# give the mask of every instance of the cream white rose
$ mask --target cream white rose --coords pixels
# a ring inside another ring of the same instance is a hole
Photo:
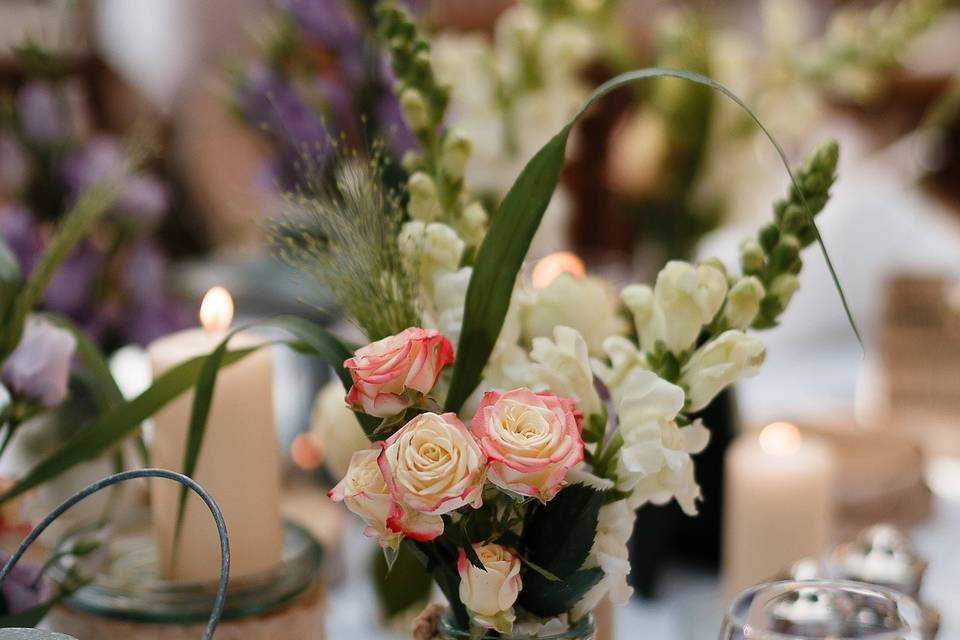
[[[459,597],[461,601],[470,612],[475,622],[486,628],[493,628],[502,633],[508,633],[512,631],[515,614],[513,608],[523,584],[520,576],[521,562],[519,558],[504,546],[496,544],[474,545],[474,549],[484,569],[477,568],[467,559],[464,551],[460,549],[457,566],[460,579]]]
[[[652,291],[646,285],[633,285],[626,288],[621,295],[625,304],[632,312],[642,348],[649,352],[654,350],[657,341],[662,341],[670,351],[677,354],[689,349],[695,342],[703,326],[711,321],[719,310],[726,296],[728,284],[725,275],[713,266],[704,264],[696,266],[682,261],[669,261],[658,275],[655,287]]]
[[[381,444],[379,464],[393,500],[391,512],[386,524],[393,531],[400,531],[418,540],[431,540],[439,534],[433,530],[423,531],[410,528],[407,521],[411,510],[430,515],[439,516],[468,505],[479,507],[482,503],[481,493],[485,477],[486,457],[473,437],[455,414],[422,413]]]
[[[600,278],[584,277],[578,278],[564,272],[553,280],[548,286],[533,293],[522,311],[522,327],[524,340],[531,341],[537,337],[550,337],[557,325],[569,326],[579,332],[585,341],[591,355],[596,356],[603,354],[603,341],[610,336],[626,334],[628,327],[618,310],[618,301],[606,282]]]
[[[682,369],[680,382],[687,390],[688,402],[687,411],[694,412],[703,409],[719,392],[739,378],[756,375],[766,356],[765,347],[761,341],[738,330],[731,330],[725,332],[697,350]]]
[[[327,494],[332,500],[344,503],[350,511],[362,518],[368,524],[365,534],[372,537],[379,537],[382,546],[397,549],[402,538],[402,533],[390,529],[387,523],[392,509],[393,501],[378,464],[379,449],[367,449],[353,453],[346,476]],[[442,518],[438,516],[427,516],[414,512],[411,517],[415,520],[406,523],[408,527],[423,531],[436,530],[438,535],[442,532],[443,526]]]
[[[534,338],[530,356],[535,363],[532,368],[539,386],[556,394],[573,399],[585,416],[600,415],[603,411],[603,406],[595,387],[586,343],[581,335],[574,329],[564,326],[556,326],[553,332],[553,341],[545,337]]]

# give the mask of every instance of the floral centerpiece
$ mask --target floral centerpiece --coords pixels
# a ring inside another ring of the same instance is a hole
[[[288,197],[290,212],[275,234],[282,255],[331,289],[342,309],[366,335],[366,345],[354,345],[301,318],[278,317],[267,323],[293,334],[292,346],[330,362],[347,391],[345,399],[371,442],[352,456],[345,476],[329,494],[363,519],[391,562],[402,544],[426,565],[450,604],[438,623],[421,629],[425,636],[471,637],[591,633],[590,613],[604,594],[621,603],[629,596],[627,546],[636,507],[676,500],[687,513],[695,514],[700,494],[692,457],[708,445],[710,427],[690,418],[728,384],[759,371],[766,349],[753,332],[775,326],[799,286],[800,250],[820,240],[813,218],[827,203],[837,164],[837,145],[826,144],[795,174],[788,195],[774,204],[773,219],[742,246],[737,270],[716,260],[668,263],[651,286],[637,283],[622,288],[616,313],[621,317],[592,353],[581,331],[558,322],[546,335],[526,336],[517,329],[528,291],[521,273],[526,254],[558,182],[568,139],[576,118],[606,93],[632,82],[666,75],[717,89],[747,109],[729,90],[701,75],[675,69],[645,69],[621,75],[597,89],[580,110],[527,163],[492,216],[472,197],[464,178],[471,151],[470,137],[445,123],[449,92],[433,73],[428,44],[407,11],[389,2],[377,6],[382,40],[388,44],[404,119],[420,145],[403,160],[409,177],[400,190],[386,188],[380,163],[353,157]],[[109,410],[0,495],[3,502],[117,444],[158,408],[190,388],[196,388],[183,470],[190,475],[198,457],[218,370],[250,353],[253,348],[228,349],[233,332],[211,353],[172,368],[139,396]]]
[[[461,131],[442,126],[447,94],[431,73],[427,46],[404,11],[387,5],[381,12],[408,124],[422,144],[422,151],[405,159],[414,173],[400,198],[380,192],[375,169],[342,174],[321,200],[294,196],[292,203],[327,231],[325,243],[297,231],[300,218],[294,215],[285,227],[283,254],[320,277],[373,342],[357,349],[342,365],[351,378],[346,399],[374,442],[353,454],[347,473],[329,494],[367,522],[367,534],[378,538],[389,560],[403,543],[416,550],[447,597],[451,610],[440,627],[482,635],[485,628],[509,635],[578,628],[605,594],[620,603],[629,597],[627,547],[636,507],[676,500],[687,514],[695,515],[700,494],[692,460],[709,442],[708,426],[690,418],[737,378],[756,374],[765,357],[764,345],[749,332],[774,326],[797,289],[801,249],[818,238],[812,216],[825,206],[838,158],[835,144],[823,146],[799,173],[790,194],[775,205],[775,220],[742,246],[739,274],[713,259],[697,264],[672,261],[660,272],[654,286],[635,284],[621,290],[621,314],[629,322],[605,337],[595,358],[579,330],[558,324],[551,333],[525,340],[519,330],[521,310],[533,303],[516,270],[487,261],[504,252],[490,248],[498,231],[483,218],[468,226],[463,219],[471,201],[462,177],[470,146],[462,141],[454,164],[451,140],[470,141]],[[527,186],[523,179],[535,173],[551,143],[530,162],[494,218],[512,214],[511,205],[545,208],[547,199],[510,199]],[[499,293],[502,298],[500,324],[491,332],[474,320]],[[474,383],[461,384],[464,359],[473,359]]]
[[[41,51],[26,48],[22,55],[29,74],[18,88],[0,88],[0,234],[13,252],[23,273],[29,275],[37,266],[42,252],[52,243],[57,226],[77,200],[91,186],[118,173],[125,162],[121,139],[100,127],[82,75],[69,71],[67,62]],[[153,236],[173,204],[171,188],[156,172],[143,168],[127,176],[109,209],[82,238],[50,280],[38,304],[42,310],[66,316],[83,328],[97,343],[110,351],[131,342],[143,344],[184,324],[184,310],[165,288],[166,257]]]

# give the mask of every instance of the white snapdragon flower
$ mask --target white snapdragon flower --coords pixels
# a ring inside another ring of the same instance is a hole
[[[603,347],[609,363],[596,359],[591,362],[594,373],[615,396],[620,386],[629,373],[637,368],[648,369],[646,357],[631,340],[622,336],[612,336],[604,341]]]
[[[423,282],[432,282],[434,275],[439,272],[452,272],[458,269],[465,245],[463,241],[451,227],[439,222],[426,223],[415,220],[404,224],[400,232],[398,241],[402,257],[409,268],[419,268]]]
[[[662,379],[652,372],[636,368],[629,372],[613,395],[619,418],[619,431],[624,443],[618,455],[617,472],[621,490],[632,491],[631,504],[638,506],[648,501],[661,504],[675,497],[686,513],[696,513],[696,500],[699,496],[699,490],[693,477],[693,466],[691,454],[698,453],[705,447],[710,434],[698,421],[686,427],[678,427],[676,419],[684,404],[684,390]]]
[[[527,340],[552,335],[555,326],[560,325],[571,327],[582,335],[591,355],[602,355],[603,343],[609,336],[624,335],[628,329],[626,323],[619,314],[617,301],[605,280],[589,277],[578,278],[565,273],[555,278],[549,285],[532,293],[522,313],[523,337]]]
[[[556,326],[553,332],[553,340],[545,337],[534,338],[530,356],[535,363],[532,368],[539,387],[549,390],[557,395],[573,399],[585,416],[600,415],[603,411],[602,403],[594,386],[586,343],[581,335],[574,329],[564,326]]]
[[[438,329],[440,333],[449,339],[456,349],[459,344],[459,339],[463,320],[466,295],[472,273],[472,267],[464,267],[456,271],[440,271],[434,274],[432,304],[432,326]]]
[[[645,285],[632,285],[625,288],[621,295],[623,302],[632,312],[642,348],[646,351],[653,351],[657,341],[662,341],[671,352],[680,353],[690,348],[694,343],[702,327],[711,321],[723,303],[728,287],[725,275],[715,267],[705,264],[696,266],[682,261],[671,261],[659,272],[654,290]]]
[[[765,294],[764,288],[759,279],[754,276],[747,276],[742,278],[733,285],[728,293],[724,315],[730,327],[736,329],[746,329],[755,319],[760,309],[760,304]]]
[[[633,530],[635,514],[625,501],[621,500],[604,506],[600,509],[595,541],[583,568],[600,567],[604,573],[603,577],[575,606],[572,611],[573,618],[578,619],[595,609],[601,599],[608,593],[613,604],[625,604],[632,594],[632,589],[627,582],[630,569],[628,542]]]
[[[756,375],[767,354],[761,341],[738,330],[731,330],[723,333],[697,350],[682,369],[680,382],[688,391],[688,412],[694,412],[703,409],[719,392],[739,378]]]
[[[674,498],[687,515],[697,515],[697,502],[702,496],[694,475],[694,464],[691,456],[704,450],[709,441],[710,433],[699,419],[682,428],[673,423],[667,426],[661,434],[661,446],[663,454],[663,464],[658,472],[646,475],[638,480],[628,501],[630,507],[635,509],[648,502],[661,506]]]

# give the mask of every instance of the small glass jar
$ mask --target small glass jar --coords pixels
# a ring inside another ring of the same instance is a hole
[[[918,604],[909,596],[883,587],[848,581],[810,580],[806,581],[785,581],[762,584],[745,591],[737,597],[724,620],[719,640],[923,640],[923,614]]]
[[[79,638],[96,637],[148,637],[160,640],[181,640],[199,638],[214,603],[216,585],[212,583],[182,583],[167,581],[160,576],[155,541],[149,525],[149,513],[116,518],[104,545],[92,555],[100,557],[93,581],[69,596],[48,617],[51,627]],[[266,573],[231,579],[220,629],[243,638],[305,637],[322,627],[325,609],[323,587],[317,583],[323,555],[320,545],[307,530],[288,520],[284,525],[284,546],[281,564]],[[69,548],[76,540],[96,535],[97,529],[91,526],[74,529],[61,543],[62,548]],[[66,572],[69,560],[61,559],[52,566],[51,575],[55,578]]]
[[[479,637],[472,635],[470,629],[465,629],[457,624],[449,608],[439,617],[437,629],[440,637],[444,640],[593,640],[596,630],[592,615],[585,616],[572,628],[557,632],[550,632],[533,635],[522,633],[500,634],[492,631]]]

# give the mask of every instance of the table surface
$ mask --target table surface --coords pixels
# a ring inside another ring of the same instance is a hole
[[[645,601],[635,598],[617,610],[615,639],[636,638],[642,628],[642,637],[663,640],[716,640],[722,614],[719,599],[719,583],[715,576],[691,570],[672,568],[665,572],[660,596],[656,600]],[[954,603],[960,602],[960,496],[937,496],[934,500],[934,514],[930,520],[910,532],[920,553],[931,562],[924,584],[923,594],[930,604],[939,608],[943,616],[940,638],[946,640],[960,638],[960,612]],[[350,518],[345,537],[343,582],[332,588],[327,625],[329,638],[408,640],[410,636],[401,629],[394,631],[383,630],[371,612],[376,611],[373,591],[366,579],[364,568],[375,543],[361,535],[361,526]]]

